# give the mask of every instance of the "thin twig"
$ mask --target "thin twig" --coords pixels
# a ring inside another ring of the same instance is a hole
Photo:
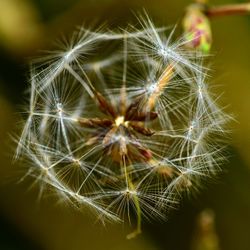
[[[211,7],[206,10],[206,12],[207,16],[212,17],[222,16],[233,15],[240,15],[250,13],[250,3],[244,3],[240,4],[235,4],[227,5],[216,7]]]

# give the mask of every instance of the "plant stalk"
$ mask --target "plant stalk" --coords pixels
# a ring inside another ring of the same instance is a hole
[[[241,4],[233,4],[216,7],[209,7],[205,12],[208,17],[226,16],[233,15],[241,15],[250,13],[250,3],[243,3]]]

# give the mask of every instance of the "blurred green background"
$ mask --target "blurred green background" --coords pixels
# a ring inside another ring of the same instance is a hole
[[[19,185],[18,181],[24,174],[24,167],[12,164],[12,157],[14,146],[10,139],[10,135],[17,131],[20,117],[18,113],[23,102],[27,79],[28,66],[31,58],[39,54],[40,49],[49,49],[53,41],[63,35],[70,35],[77,25],[86,24],[100,24],[104,22],[111,26],[124,26],[128,21],[135,22],[134,12],[141,11],[144,7],[151,17],[160,25],[171,25],[180,22],[184,9],[191,2],[186,0],[171,1],[165,0],[24,0],[0,0],[0,152],[1,156],[0,167],[0,249],[27,249],[63,250],[94,249],[112,250],[133,249],[156,250],[160,249],[175,250],[250,250],[250,73],[250,16],[221,17],[212,19],[213,41],[213,56],[210,60],[214,75],[211,85],[219,87],[214,88],[215,93],[224,93],[221,99],[222,105],[228,105],[227,111],[233,113],[236,121],[231,124],[232,131],[228,159],[224,166],[225,170],[216,182],[208,184],[206,189],[194,198],[184,200],[180,210],[172,212],[167,222],[144,222],[143,227],[143,234],[134,240],[128,241],[125,237],[129,230],[126,226],[108,224],[104,227],[95,222],[95,218],[87,213],[82,213],[60,204],[51,196],[38,202],[38,189],[34,187],[30,188],[29,180]],[[229,1],[221,0],[209,2],[214,5],[229,3]]]

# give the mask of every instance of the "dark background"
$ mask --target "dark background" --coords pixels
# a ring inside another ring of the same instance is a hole
[[[110,26],[122,26],[129,22],[135,22],[134,12],[142,11],[144,7],[158,25],[172,25],[180,22],[184,9],[191,1],[135,0],[32,0],[0,0],[0,157],[0,249],[64,250],[93,249],[115,250],[130,249],[156,250],[160,249],[173,250],[250,250],[250,244],[250,76],[249,72],[250,66],[250,16],[221,17],[212,19],[213,40],[214,40],[212,52],[214,56],[210,59],[214,77],[211,83],[215,93],[224,93],[221,99],[222,105],[228,105],[227,111],[235,115],[235,121],[230,126],[232,130],[228,155],[228,161],[224,165],[225,170],[215,183],[211,183],[198,195],[189,199],[185,199],[180,209],[172,212],[167,222],[152,222],[143,224],[143,234],[134,240],[129,241],[124,238],[129,231],[126,226],[108,224],[104,227],[95,222],[95,218],[87,213],[78,212],[69,207],[61,206],[52,196],[38,201],[38,189],[30,186],[30,181],[18,183],[25,170],[25,166],[12,163],[12,157],[15,144],[10,140],[10,136],[17,132],[20,117],[18,113],[24,103],[24,95],[26,87],[28,66],[31,59],[39,54],[39,50],[50,48],[54,40],[63,35],[70,35],[77,25],[106,23]],[[230,2],[223,0],[210,2],[216,5]]]

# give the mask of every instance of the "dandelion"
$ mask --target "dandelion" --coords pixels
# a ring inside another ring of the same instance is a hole
[[[151,20],[147,16],[139,19],[142,29],[131,28],[120,33],[100,30],[92,31],[82,28],[62,50],[54,52],[42,62],[35,63],[31,71],[29,108],[27,112],[27,120],[18,142],[16,157],[22,156],[30,165],[29,174],[47,185],[41,185],[44,193],[46,186],[57,191],[59,197],[76,205],[92,208],[102,220],[109,219],[115,221],[126,220],[132,223],[133,216],[137,218],[136,230],[128,235],[129,239],[141,232],[141,225],[143,218],[164,218],[167,210],[176,206],[184,192],[193,192],[201,187],[204,180],[213,177],[220,168],[223,157],[224,124],[228,118],[218,106],[210,94],[207,82],[209,77],[200,54],[185,50],[185,38],[173,42],[173,31],[167,37],[165,29],[155,27]]]

